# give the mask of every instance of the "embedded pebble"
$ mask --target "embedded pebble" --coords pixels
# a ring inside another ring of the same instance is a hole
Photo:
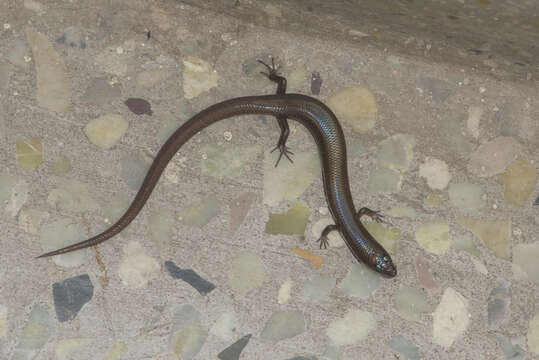
[[[121,159],[120,165],[121,167],[120,171],[120,175],[125,183],[133,190],[138,190],[142,184],[143,181],[150,167],[153,160],[150,156],[145,153],[141,151],[138,151],[130,153]]]
[[[87,273],[76,277],[69,278],[61,282],[53,283],[52,287],[52,291],[57,318],[59,322],[63,322],[74,319],[85,304],[93,298],[94,287]]]
[[[5,202],[5,211],[13,217],[17,216],[23,205],[28,201],[30,189],[28,183],[24,180],[20,178],[11,189],[11,193],[9,199]]]
[[[6,337],[8,332],[8,308],[2,304],[0,304],[0,339]]]
[[[76,180],[70,179],[59,179],[58,186],[49,193],[47,201],[50,206],[65,212],[76,212],[93,211],[97,209],[99,205],[91,196],[87,188],[87,185]]]
[[[473,240],[473,238],[471,234],[467,233],[459,236],[455,236],[453,239],[453,247],[457,250],[465,251],[472,255],[476,257],[480,255],[480,252]]]
[[[270,341],[274,343],[297,336],[305,331],[305,321],[304,314],[300,311],[292,311],[276,310],[267,321],[260,335],[260,339],[264,341]]]
[[[79,358],[81,358],[81,354],[86,350],[87,351],[89,346],[96,340],[88,338],[72,338],[70,339],[63,339],[58,341],[55,345],[55,352],[57,360],[69,360]]]
[[[530,319],[529,323],[529,327],[527,335],[527,340],[529,351],[535,353],[533,354],[539,355],[539,313],[537,313]]]
[[[183,360],[190,360],[196,357],[199,352],[206,341],[208,333],[207,329],[202,325],[200,320],[201,314],[191,305],[187,304],[178,307],[173,316],[172,321],[172,328],[170,332],[170,341],[171,351],[179,358]]]
[[[30,63],[25,60],[25,58],[28,58],[30,54],[30,50],[27,45],[26,42],[21,39],[15,39],[11,45],[11,48],[6,57],[7,60],[12,64],[18,67],[23,69],[27,69]],[[0,88],[2,88],[1,84]]]
[[[49,171],[54,175],[63,175],[67,173],[71,170],[72,167],[69,158],[63,155],[59,155],[49,166]]]
[[[56,112],[64,112],[68,111],[71,101],[71,84],[65,71],[65,67],[62,59],[46,36],[27,26],[25,29],[28,43],[32,51],[36,70],[36,78],[37,90],[36,97],[38,105]]]
[[[434,158],[426,157],[424,163],[420,164],[419,169],[419,176],[425,178],[428,186],[432,189],[443,190],[448,184],[452,177],[449,171],[449,167],[444,161]]]
[[[411,340],[401,335],[397,335],[392,337],[387,340],[387,345],[397,352],[405,356],[409,360],[417,360],[421,359],[421,355],[420,355],[418,346],[414,344]]]
[[[496,338],[498,344],[502,350],[505,356],[505,360],[526,360],[526,353],[517,339],[510,339],[499,334]]]
[[[43,251],[46,252],[62,248],[87,239],[86,233],[84,229],[81,225],[75,223],[70,219],[61,219],[49,224],[42,226],[40,230],[40,240]],[[73,267],[80,266],[86,258],[88,250],[86,249],[59,255],[50,258],[56,265],[64,267]]]
[[[255,193],[244,193],[237,198],[233,200],[229,205],[230,214],[229,221],[229,228],[232,232],[236,231],[243,222],[248,213],[251,206],[255,198]]]
[[[369,89],[365,87],[353,87],[343,89],[327,99],[327,104],[334,112],[339,119],[351,125],[353,129],[361,133],[366,133],[372,130],[375,125],[377,117],[377,106],[375,97]]]
[[[523,243],[515,245],[513,249],[513,263],[519,266],[527,275],[529,280],[539,285],[539,263],[536,261],[539,257],[539,241],[531,243]]]
[[[211,64],[199,58],[191,56],[186,56],[183,60],[184,69],[183,76],[183,87],[184,97],[187,99],[192,99],[209,90],[217,86],[219,75],[212,68]]]
[[[345,295],[355,297],[361,299],[365,299],[372,295],[377,288],[381,285],[382,279],[380,275],[362,263],[356,263],[352,265],[350,270],[346,276],[341,282],[338,287],[340,292]]]
[[[433,193],[429,193],[429,194],[425,200],[424,203],[425,207],[436,208],[440,207],[443,203],[444,200],[443,199],[440,195]]]
[[[23,328],[15,351],[15,358],[25,359],[26,358],[31,358],[27,354],[32,351],[42,348],[47,342],[52,334],[54,328],[51,317],[46,308],[38,304],[34,305],[29,315],[28,319]]]
[[[427,290],[435,291],[439,291],[439,286],[435,281],[427,261],[421,254],[418,254],[415,259],[415,267],[419,283]]]
[[[402,186],[403,176],[397,171],[384,167],[380,167],[378,168],[374,168],[369,172],[369,176],[366,188],[369,193],[396,193],[400,191]]]
[[[33,0],[24,0],[23,3],[23,4],[25,8],[36,12],[39,13],[43,12],[45,10],[45,6],[41,3]]]
[[[329,296],[336,283],[336,279],[335,278],[318,274],[314,274],[311,279],[305,282],[301,291],[300,295],[305,301],[314,302],[314,303],[326,301],[329,299]]]
[[[342,352],[341,347],[332,345],[329,345],[321,356],[320,360],[340,360],[341,358],[341,354]]]
[[[242,351],[247,345],[249,341],[253,334],[248,334],[241,338],[219,353],[217,356],[220,360],[239,360]]]
[[[0,60],[0,91],[4,92],[7,89],[12,72],[13,68],[10,63],[6,63]],[[4,127],[3,125],[0,129],[1,129]]]
[[[194,288],[202,295],[206,295],[215,289],[215,285],[203,278],[192,269],[184,269],[180,268],[170,260],[164,263],[165,267],[173,278],[181,279],[189,284]]]
[[[121,115],[115,114],[106,114],[91,121],[85,126],[84,131],[89,140],[95,145],[103,149],[110,149],[118,142],[128,129],[128,123]]]
[[[485,275],[487,275],[488,274],[488,270],[484,264],[483,262],[482,262],[478,259],[474,257],[470,258],[470,259],[474,266],[476,270],[477,271],[482,274]]]
[[[211,334],[223,340],[230,340],[235,337],[239,325],[238,321],[238,317],[236,313],[232,310],[222,314],[216,321],[210,330]]]
[[[356,344],[367,338],[368,335],[376,329],[377,325],[375,317],[369,312],[361,310],[350,310],[345,314],[343,318],[337,319],[330,323],[326,331],[327,336],[332,344],[339,346]]]
[[[413,150],[416,142],[413,136],[405,134],[397,134],[386,139],[379,143],[380,149],[377,153],[377,163],[378,167],[386,167],[392,170],[403,172],[407,170],[410,166],[414,156],[414,152]]]
[[[17,140],[16,145],[16,155],[18,167],[23,170],[32,170],[38,167],[42,163],[43,159],[43,148],[40,137],[33,137],[33,138]]]
[[[437,136],[434,135],[439,142],[438,146],[445,148],[449,151],[467,158],[474,147],[468,137],[464,135],[461,126],[461,121],[455,118],[449,111],[445,113],[441,114],[441,119],[436,125],[438,132]]]
[[[114,344],[113,344],[107,352],[104,357],[103,360],[118,360],[122,359],[122,357],[127,351],[127,345],[123,342],[118,342]]]
[[[477,139],[479,137],[480,133],[480,127],[479,129],[481,117],[483,114],[483,110],[484,109],[479,106],[473,105],[471,105],[468,110],[467,129],[468,133]]]
[[[407,320],[419,322],[421,319],[421,314],[431,311],[431,307],[427,301],[426,294],[419,289],[403,285],[396,291],[394,296],[395,300],[395,308],[401,317]]]
[[[259,145],[245,146],[230,144],[223,145],[211,144],[204,146],[201,150],[201,154],[206,154],[207,158],[201,160],[201,166],[202,174],[209,175],[219,179],[227,177],[233,178],[243,175],[246,171],[254,162],[263,149]]]
[[[421,74],[417,74],[417,85],[424,89],[423,93],[430,96],[434,105],[440,105],[452,94],[454,90],[454,86],[450,83],[446,81],[432,77]]]
[[[117,193],[109,199],[102,209],[105,219],[104,219],[106,223],[111,224],[117,221],[125,212],[129,206],[132,200],[133,199],[124,193]]]
[[[486,247],[493,251],[495,255],[501,258],[506,259],[510,259],[509,244],[512,236],[511,231],[511,220],[480,220],[469,217],[458,217],[457,222],[466,229],[470,231],[482,241]]]
[[[293,284],[294,284],[292,280],[288,279],[280,286],[278,293],[278,303],[280,304],[284,304],[288,302],[290,300],[291,296],[291,292]]]
[[[157,277],[160,270],[160,266],[156,259],[146,255],[145,250],[141,244],[134,241],[132,241],[124,246],[123,253],[124,251],[123,257],[118,269],[118,274],[123,284],[130,288],[143,288],[147,286],[148,282]]]
[[[147,70],[141,72],[136,75],[136,80],[139,85],[144,88],[149,89],[166,80],[172,75],[167,71],[159,69],[151,69]]]
[[[68,45],[72,47],[77,47],[82,49],[86,49],[86,43],[82,34],[81,29],[75,26],[70,26],[64,30],[63,34],[55,41],[60,44],[64,44]]]
[[[297,202],[293,204],[291,208],[284,213],[278,214],[269,214],[269,218],[265,228],[265,233],[274,235],[278,234],[293,235],[303,235],[309,218],[310,210],[304,203]]]
[[[317,269],[321,268],[323,263],[323,259],[322,257],[307,250],[299,248],[293,248],[294,253],[299,256],[309,261],[313,264],[314,268]]]
[[[531,196],[536,187],[537,180],[539,176],[535,165],[528,160],[523,158],[520,158],[512,163],[502,177],[502,182],[504,185],[504,198],[508,203],[519,206],[524,206],[528,204],[528,200]]]
[[[446,252],[451,247],[451,238],[449,234],[449,226],[447,222],[428,222],[423,224],[416,230],[415,235],[416,240],[419,245],[426,250],[435,254],[440,255]]]
[[[308,73],[306,67],[302,65],[299,65],[299,66],[293,69],[287,77],[287,88],[291,90],[294,89],[302,89],[306,82],[308,78]]]
[[[141,115],[145,114],[151,116],[153,112],[152,113],[151,105],[147,100],[139,98],[128,98],[124,103],[128,108],[131,112],[137,115]]]
[[[488,297],[487,309],[488,315],[488,322],[489,326],[493,329],[497,329],[509,319],[510,315],[510,308],[511,298],[510,287],[510,283],[506,281],[502,281],[491,291]]]
[[[198,202],[189,204],[178,212],[178,219],[182,221],[185,224],[189,226],[201,228],[210,222],[214,217],[218,216],[221,212],[221,202],[213,195],[211,195],[206,198],[199,200]]]
[[[521,150],[521,146],[515,138],[501,136],[479,146],[477,150],[470,156],[470,160],[468,164],[468,171],[475,175],[482,177],[489,177],[503,172],[505,169],[514,159]]]
[[[259,256],[254,253],[248,252],[240,252],[233,261],[228,273],[228,285],[241,296],[245,296],[250,291],[260,286],[263,282],[267,280],[267,275],[263,264]]]
[[[320,166],[320,161],[317,153],[313,151],[307,152],[295,153],[293,158],[294,162],[290,163],[287,158],[282,158],[277,167],[274,167],[278,157],[278,151],[272,153],[268,152],[264,152],[264,189],[263,194],[264,200],[264,204],[274,206],[285,200],[293,200],[298,198],[315,180],[319,178],[321,173]]]
[[[169,245],[173,237],[175,216],[173,211],[164,207],[162,207],[151,213],[148,220],[149,230],[150,235],[153,241],[157,244],[164,246]]]
[[[6,205],[11,201],[13,194],[14,189],[16,185],[19,180],[16,175],[11,174],[6,172],[0,172],[0,204]]]
[[[440,303],[435,310],[433,314],[433,339],[435,343],[448,349],[466,330],[469,324],[470,316],[468,308],[469,304],[469,301],[456,291],[450,287],[447,287],[444,292]]]
[[[121,87],[117,85],[112,85],[106,77],[93,78],[90,83],[86,89],[82,99],[86,102],[89,103],[102,106],[112,101],[121,96]]]
[[[453,206],[461,210],[468,211],[474,211],[484,207],[485,201],[481,198],[484,192],[482,186],[476,184],[466,183],[459,183],[457,184],[450,184],[448,191],[450,200]]]

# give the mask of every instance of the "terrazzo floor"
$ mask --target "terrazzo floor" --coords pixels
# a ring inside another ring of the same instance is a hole
[[[400,51],[410,38],[376,46],[369,42],[369,28],[347,33],[355,42],[331,32],[323,36],[302,31],[288,19],[287,2],[230,2],[230,11],[216,11],[222,5],[202,0],[199,5],[181,1],[23,1],[3,1],[0,6],[0,197],[3,209],[0,261],[0,359],[21,359],[184,359],[354,360],[359,359],[539,359],[539,184],[539,95],[534,64],[516,65],[497,56],[475,61],[483,52],[453,51],[463,61],[441,61],[443,48],[435,58],[419,51]],[[258,59],[268,60],[274,55],[288,81],[288,91],[312,95],[327,104],[340,119],[346,137],[351,190],[357,208],[364,206],[383,212],[388,223],[365,221],[366,228],[390,252],[399,272],[394,279],[383,278],[355,260],[338,233],[330,234],[328,250],[320,250],[316,241],[325,226],[332,223],[323,191],[318,151],[308,131],[292,121],[290,140],[294,163],[283,159],[276,168],[277,153],[271,153],[280,133],[272,117],[253,115],[222,120],[194,136],[173,158],[144,209],[126,230],[99,246],[51,258],[35,259],[37,255],[89,238],[110,226],[129,205],[159,148],[173,131],[197,112],[217,102],[239,96],[275,93],[275,86],[264,77]]]

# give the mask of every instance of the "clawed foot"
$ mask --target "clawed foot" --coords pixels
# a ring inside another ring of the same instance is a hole
[[[285,145],[287,144],[278,144],[275,148],[271,150],[271,154],[272,153],[276,150],[279,149],[280,153],[277,161],[275,165],[275,167],[277,167],[283,155],[292,163],[293,163],[293,161],[290,156],[291,155],[293,155],[293,152]]]
[[[379,223],[382,223],[390,225],[391,223],[384,218],[386,217],[379,212],[381,211],[377,211],[369,209],[364,207],[365,208],[361,208],[358,212],[358,218],[360,218],[365,215],[369,217],[375,221]]]
[[[265,66],[268,70],[268,72],[265,72],[261,71],[260,73],[266,76],[271,79],[272,76],[278,75],[278,72],[280,68],[280,66],[276,66],[274,62],[274,58],[272,56],[271,58],[271,66],[267,64],[267,63],[260,59],[256,60],[260,63]]]
[[[327,236],[322,236],[316,241],[320,243],[320,249],[327,249],[327,248],[329,244],[329,240],[328,242]]]

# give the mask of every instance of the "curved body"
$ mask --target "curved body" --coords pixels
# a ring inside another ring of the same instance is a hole
[[[328,206],[337,227],[355,258],[365,263],[375,270],[388,276],[396,276],[396,270],[387,252],[371,235],[360,222],[351,195],[348,176],[345,138],[341,127],[332,111],[318,100],[308,96],[297,94],[280,94],[275,95],[254,96],[235,98],[213,105],[194,116],[173,133],[158,152],[135,198],[123,216],[114,224],[102,233],[82,242],[42,255],[49,256],[60,254],[95,245],[108,239],[120,232],[137,216],[152,192],[169,161],[184,144],[201,130],[220,120],[235,116],[249,114],[262,114],[285,117],[297,121],[310,131],[318,147],[322,164],[324,188]],[[379,265],[382,259],[388,266],[382,271]]]

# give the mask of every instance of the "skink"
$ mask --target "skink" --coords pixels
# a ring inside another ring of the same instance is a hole
[[[218,103],[196,114],[172,134],[158,152],[138,192],[129,207],[120,219],[105,231],[87,240],[38,256],[43,257],[61,254],[96,245],[107,240],[122,231],[138,214],[150,196],[167,164],[183,145],[200,131],[218,121],[238,115],[263,114],[276,117],[282,131],[276,148],[286,157],[291,153],[285,145],[289,134],[287,119],[293,119],[307,128],[313,137],[320,154],[324,187],[327,204],[335,223],[326,227],[319,238],[320,247],[327,247],[327,234],[334,229],[339,231],[348,247],[357,260],[364,263],[374,270],[388,277],[394,277],[397,273],[396,268],[390,256],[361,223],[360,218],[365,215],[381,222],[381,215],[367,208],[362,208],[356,212],[350,190],[347,167],[346,145],[343,131],[336,117],[330,109],[317,99],[299,94],[286,94],[286,79],[278,75],[275,67],[264,64],[268,69],[267,77],[278,84],[277,94],[273,95],[240,97]]]

